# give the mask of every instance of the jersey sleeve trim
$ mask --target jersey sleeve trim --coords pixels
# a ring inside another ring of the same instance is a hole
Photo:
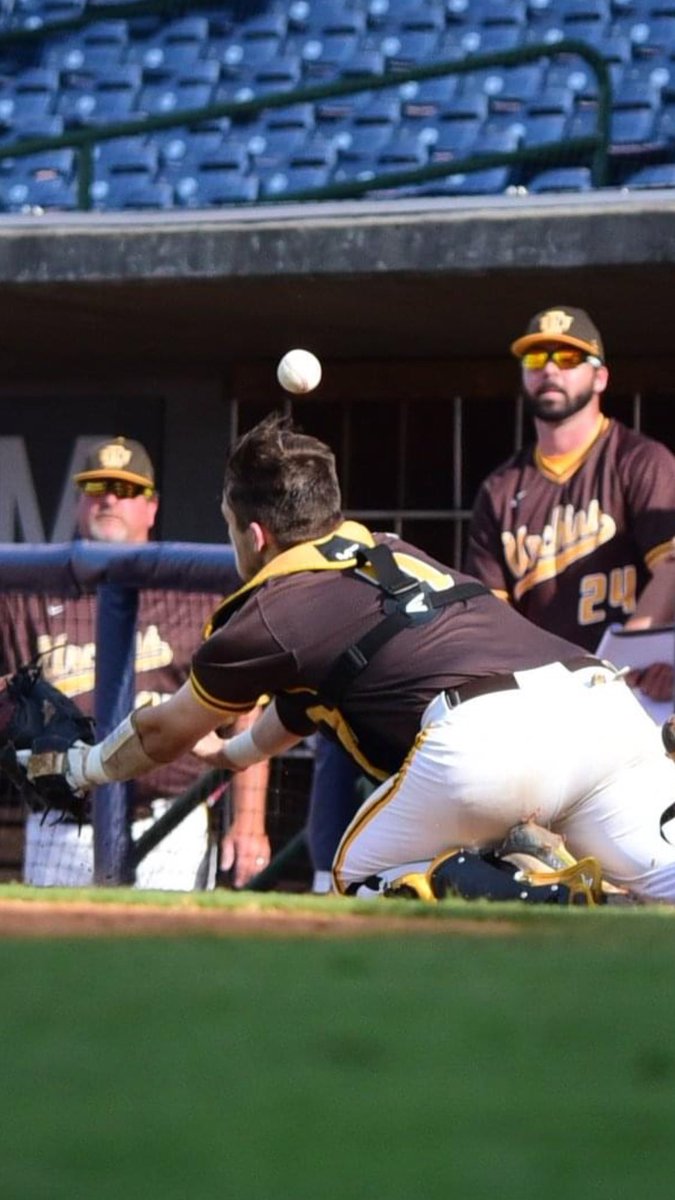
[[[646,566],[653,571],[654,566],[670,559],[673,555],[673,539],[668,540],[652,548],[649,552],[645,554],[644,559]]]
[[[248,712],[254,707],[256,702],[241,703],[237,704],[219,699],[213,696],[201,685],[192,671],[188,680],[195,699],[205,708],[217,713],[236,717]]]

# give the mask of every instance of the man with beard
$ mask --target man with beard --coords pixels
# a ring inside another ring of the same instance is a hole
[[[510,349],[521,362],[523,399],[534,423],[537,438],[490,474],[481,485],[472,514],[465,568],[537,625],[595,651],[606,627],[619,623],[626,628],[647,628],[673,621],[675,602],[675,458],[664,445],[633,431],[602,413],[601,403],[609,378],[601,336],[588,314],[577,307],[558,305],[537,313]],[[671,700],[673,692],[672,663],[656,663],[628,678],[653,700]]]

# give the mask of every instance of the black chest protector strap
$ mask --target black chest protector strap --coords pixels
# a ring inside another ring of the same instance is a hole
[[[365,668],[382,646],[403,629],[426,623],[434,618],[442,607],[488,593],[490,589],[476,581],[469,581],[438,591],[433,590],[421,580],[411,577],[400,569],[388,545],[380,544],[371,548],[360,548],[357,555],[358,566],[362,567],[369,563],[375,570],[376,584],[385,594],[383,605],[384,618],[340,655],[319,688],[319,699],[330,706],[338,705],[354,680]]]

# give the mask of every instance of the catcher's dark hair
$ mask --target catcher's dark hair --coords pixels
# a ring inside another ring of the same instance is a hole
[[[272,413],[243,435],[234,446],[226,465],[224,481],[224,497],[240,530],[255,522],[265,525],[282,549],[307,540],[328,535],[342,520],[341,497],[334,455],[329,446],[294,426],[291,419],[279,413]]]

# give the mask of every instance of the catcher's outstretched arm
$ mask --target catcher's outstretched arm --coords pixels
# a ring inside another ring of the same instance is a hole
[[[189,684],[184,684],[171,698],[161,705],[144,707],[129,715],[103,741],[91,746],[79,743],[62,752],[32,755],[27,765],[28,778],[37,782],[41,776],[63,775],[75,794],[87,793],[92,787],[114,781],[125,781],[143,774],[186,753],[203,737],[222,723],[222,715],[207,709],[196,700]],[[270,705],[251,729],[223,743],[223,747],[235,746],[232,759],[223,750],[220,765],[241,769],[301,740],[287,732],[277,717],[274,706]],[[249,749],[242,749],[242,738]]]
[[[27,764],[28,779],[36,782],[43,776],[62,775],[74,793],[85,793],[95,786],[115,781],[125,781],[143,774],[162,764],[172,761],[184,753],[220,719],[197,702],[186,683],[181,689],[161,705],[142,708],[130,714],[102,741],[92,746],[79,742],[63,750],[32,754]]]

